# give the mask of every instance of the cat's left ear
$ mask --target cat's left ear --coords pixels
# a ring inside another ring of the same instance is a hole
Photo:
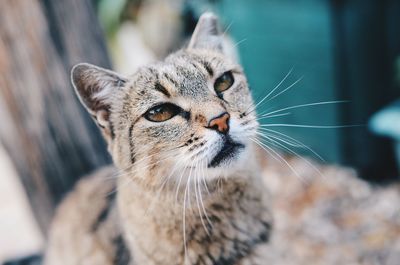
[[[212,13],[209,12],[202,14],[192,35],[190,42],[187,49],[203,49],[214,50],[219,52],[223,52],[223,40],[221,32],[219,28],[218,20],[217,16]]]
[[[81,102],[100,128],[107,141],[111,140],[113,137],[113,129],[110,121],[111,107],[115,100],[113,96],[120,88],[121,90],[127,80],[114,72],[86,63],[82,63],[74,66],[71,72],[71,80],[77,94]]]

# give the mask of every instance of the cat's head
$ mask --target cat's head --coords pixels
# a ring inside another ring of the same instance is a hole
[[[72,82],[80,99],[99,126],[107,142],[115,163],[120,169],[145,177],[145,172],[160,171],[164,174],[189,170],[200,170],[211,176],[232,170],[236,170],[238,165],[243,165],[249,155],[250,139],[254,136],[258,125],[253,110],[253,103],[246,79],[241,67],[230,59],[225,53],[221,34],[218,28],[217,19],[213,14],[208,13],[201,16],[188,47],[170,55],[165,60],[140,68],[133,76],[123,77],[113,72],[88,64],[79,64],[72,69]]]

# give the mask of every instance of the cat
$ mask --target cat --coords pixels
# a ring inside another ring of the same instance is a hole
[[[400,259],[400,203],[399,186],[375,187],[359,179],[352,170],[334,166],[319,165],[300,156],[289,158],[283,156],[257,138],[262,132],[256,116],[254,103],[243,70],[235,61],[224,45],[215,14],[207,13],[201,16],[187,47],[168,56],[165,60],[141,68],[129,78],[89,64],[79,64],[72,69],[72,82],[78,96],[100,129],[107,143],[115,165],[104,168],[81,180],[58,208],[51,227],[44,265],[112,264],[125,265],[193,265],[332,265],[336,264],[397,265]],[[269,130],[270,142],[275,146],[286,142],[290,146],[303,145],[294,139]],[[262,153],[261,145],[269,154]]]
[[[272,224],[268,195],[263,185],[254,144],[250,139],[256,136],[258,124],[255,114],[253,100],[242,68],[225,53],[217,18],[213,13],[205,13],[200,18],[188,46],[168,56],[165,60],[141,68],[129,78],[91,64],[77,64],[72,71],[72,83],[80,100],[99,127],[107,143],[115,165],[105,168],[82,180],[58,209],[51,228],[45,259],[46,265],[103,264],[144,264],[148,265],[169,264],[183,265],[190,264],[214,264],[251,265],[266,264],[263,256],[267,251]]]

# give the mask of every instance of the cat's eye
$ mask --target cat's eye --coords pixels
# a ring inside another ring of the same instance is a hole
[[[232,72],[230,71],[228,71],[223,74],[216,80],[214,84],[214,88],[217,94],[220,94],[228,89],[232,86],[234,82],[234,78]]]
[[[181,110],[178,106],[170,103],[166,103],[164,104],[158,105],[148,110],[144,115],[145,118],[150,121],[155,122],[161,122],[166,121],[170,119],[182,111]]]

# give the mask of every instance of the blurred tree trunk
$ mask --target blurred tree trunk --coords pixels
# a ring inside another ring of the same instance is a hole
[[[15,165],[29,198],[40,227],[45,234],[56,204],[81,176],[97,167],[110,162],[104,143],[97,129],[79,103],[70,84],[70,69],[73,64],[85,61],[105,67],[111,67],[100,27],[90,0],[39,1],[35,0],[1,0],[0,6],[0,139]]]

